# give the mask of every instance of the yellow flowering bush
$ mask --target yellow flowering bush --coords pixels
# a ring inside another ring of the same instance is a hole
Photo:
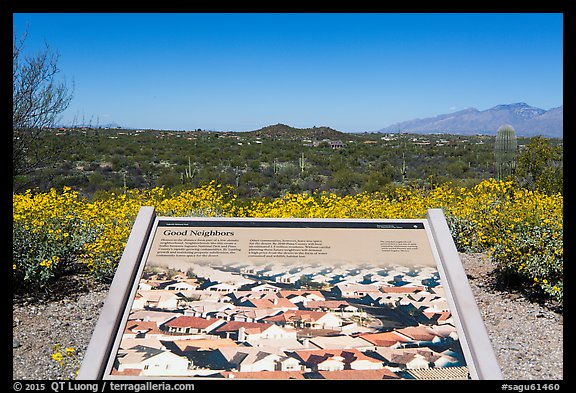
[[[487,180],[462,193],[462,197],[453,205],[448,208],[446,214],[456,244],[460,251],[469,252],[486,251],[493,262],[497,264],[499,272],[503,277],[517,279],[522,282],[539,288],[556,300],[563,300],[563,198],[561,194],[548,195],[544,193],[516,187],[512,181],[503,181]]]
[[[75,269],[77,265],[77,260],[83,256],[85,245],[96,240],[98,232],[83,215],[84,201],[74,192],[66,187],[61,194],[53,190],[47,193],[33,194],[29,191],[24,194],[14,194],[13,199],[13,275],[16,282],[21,285],[34,285],[45,286],[50,280]]]
[[[159,215],[172,215],[177,216],[196,215],[211,216],[231,214],[236,210],[235,197],[230,187],[223,187],[212,182],[207,185],[173,195],[163,188],[155,188],[148,190],[130,190],[123,194],[108,193],[93,201],[89,201],[66,186],[60,193],[53,189],[46,193],[35,193],[13,194],[13,275],[17,289],[27,289],[33,285],[45,286],[52,280],[70,271],[87,271],[98,279],[107,280],[112,278],[125,246],[134,221],[140,207],[144,205],[155,206]]]
[[[443,208],[458,250],[465,252],[487,251],[503,274],[514,275],[561,301],[563,296],[563,198],[561,194],[549,195],[520,188],[512,182],[489,179],[469,188],[457,187],[448,182],[434,187],[401,186],[388,193],[363,193],[341,196],[331,193],[287,193],[282,198],[239,201],[232,187],[219,185],[214,182],[192,189],[175,192],[162,188],[146,190],[129,190],[122,194],[104,193],[94,201],[89,201],[68,188],[60,192],[13,194],[14,237],[13,260],[14,277],[18,283],[35,282],[45,283],[62,273],[67,266],[81,266],[99,279],[108,279],[112,277],[140,206],[154,206],[158,215],[183,216],[350,218],[424,218],[429,208]]]

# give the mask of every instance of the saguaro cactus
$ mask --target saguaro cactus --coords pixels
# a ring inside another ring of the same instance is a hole
[[[512,175],[516,167],[517,141],[515,130],[511,125],[505,124],[498,129],[495,142],[495,163],[496,175],[498,180],[503,180]]]
[[[301,171],[301,175],[302,177],[305,169],[306,162],[305,157],[303,152],[301,158],[299,158],[299,164]]]

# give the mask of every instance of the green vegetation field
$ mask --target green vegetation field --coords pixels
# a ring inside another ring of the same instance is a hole
[[[326,127],[297,129],[280,124],[245,133],[194,131],[190,132],[92,129],[48,130],[34,152],[45,163],[31,172],[15,176],[13,199],[13,280],[16,293],[40,290],[49,292],[54,284],[71,273],[85,275],[86,279],[110,280],[113,276],[140,205],[155,206],[158,215],[188,216],[368,218],[424,218],[429,208],[443,208],[458,249],[462,252],[484,252],[496,263],[498,276],[505,282],[519,286],[540,297],[563,302],[563,238],[562,141],[539,138],[518,138],[519,153],[515,176],[502,181],[494,180],[494,136],[482,135],[345,134]]]
[[[364,192],[387,191],[399,184],[412,183],[422,186],[450,181],[458,185],[469,186],[496,176],[494,172],[494,136],[484,135],[467,136],[442,134],[432,135],[373,133],[347,134],[324,127],[298,129],[283,125],[277,125],[250,132],[230,132],[79,129],[48,132],[39,145],[38,155],[46,158],[42,167],[15,180],[17,191],[22,192],[29,188],[41,191],[68,186],[88,196],[104,191],[121,192],[125,189],[146,189],[157,187],[186,189],[198,187],[213,180],[223,185],[232,185],[240,198],[281,197],[286,193],[315,192],[331,192],[342,196]],[[519,147],[529,144],[529,138],[518,138]],[[552,140],[552,144],[561,144],[561,140]]]

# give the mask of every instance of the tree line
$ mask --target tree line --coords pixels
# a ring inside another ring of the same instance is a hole
[[[36,151],[37,156],[51,155],[51,162],[15,179],[15,187],[19,184],[42,191],[69,186],[87,195],[93,195],[101,191],[121,192],[125,189],[161,187],[176,189],[196,187],[214,180],[223,185],[232,185],[241,198],[266,197],[275,198],[287,192],[333,192],[340,195],[379,191],[383,192],[400,185],[430,186],[449,181],[462,186],[470,186],[495,175],[494,154],[494,136],[483,135],[469,136],[440,134],[434,135],[366,133],[362,134],[342,134],[338,144],[333,144],[334,140],[294,136],[258,135],[254,133],[226,132],[101,129],[86,127],[72,130],[54,129],[44,130],[41,146]],[[539,166],[548,167],[551,161],[558,163],[561,156],[562,141],[539,138],[540,149],[554,149],[556,155],[545,158],[544,153],[536,154],[528,149],[531,159],[520,155],[519,169],[527,180],[527,170],[535,173],[535,168],[528,169],[527,161],[544,160]],[[518,137],[519,154],[529,146],[533,139]]]

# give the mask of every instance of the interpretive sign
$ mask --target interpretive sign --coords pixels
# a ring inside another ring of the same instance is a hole
[[[441,209],[430,210],[427,219],[384,220],[372,219],[259,219],[233,218],[154,217],[153,208],[145,207],[140,211],[78,377],[89,379],[181,378],[202,379],[241,378],[254,379],[501,379],[501,374]]]

